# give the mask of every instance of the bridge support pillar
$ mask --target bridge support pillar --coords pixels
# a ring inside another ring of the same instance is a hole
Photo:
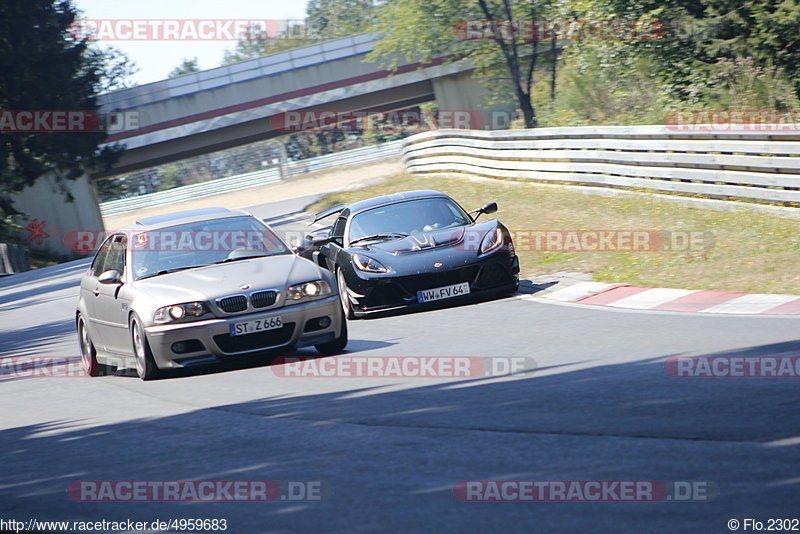
[[[502,104],[488,105],[488,96],[484,87],[472,77],[472,71],[466,71],[432,79],[436,102],[440,112],[445,111],[452,112],[465,111],[470,113],[470,124],[469,129],[477,129],[492,130],[507,129],[516,109],[515,104]]]
[[[79,240],[84,236],[96,239],[104,234],[105,227],[94,191],[86,174],[75,180],[64,180],[60,185],[51,173],[40,178],[31,186],[13,196],[14,207],[25,214],[17,219],[23,228],[23,238],[31,247],[64,257],[69,257],[87,253],[85,250],[78,251]],[[72,201],[67,201],[71,195]]]

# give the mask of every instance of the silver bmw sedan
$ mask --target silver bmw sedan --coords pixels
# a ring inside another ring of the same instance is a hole
[[[215,362],[228,358],[272,349],[314,346],[322,355],[342,351],[347,343],[347,328],[332,273],[295,254],[266,224],[244,211],[212,208],[145,218],[108,236],[98,250],[88,271],[81,280],[76,322],[83,365],[88,375],[97,376],[112,367],[134,368],[144,381],[156,377],[161,370]]]

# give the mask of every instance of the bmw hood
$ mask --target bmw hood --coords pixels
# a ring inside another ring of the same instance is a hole
[[[285,290],[287,286],[297,283],[325,278],[320,268],[310,261],[292,254],[238,260],[227,263],[195,268],[162,275],[134,282],[135,287],[150,299],[164,305],[201,300],[212,300],[231,295],[267,289]],[[251,287],[243,289],[247,284]]]

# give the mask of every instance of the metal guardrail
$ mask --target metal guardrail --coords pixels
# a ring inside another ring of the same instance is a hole
[[[280,175],[278,168],[272,168],[265,171],[259,171],[251,173],[213,180],[206,182],[177,187],[169,190],[104,202],[99,205],[103,217],[116,215],[139,209],[157,206],[229,192],[235,191],[279,181]]]
[[[409,173],[445,173],[460,172],[495,178],[639,189],[727,199],[741,199],[783,203],[800,202],[800,131],[780,131],[787,125],[761,125],[763,131],[681,131],[665,126],[543,128],[530,130],[481,131],[445,130],[421,133],[404,140],[403,161]]]
[[[200,183],[177,187],[172,189],[100,203],[100,209],[103,217],[113,216],[140,209],[158,206],[252,188],[282,180],[280,171],[276,166],[267,170],[227,177]],[[400,155],[402,147],[403,139],[382,144],[349,150],[308,159],[288,162],[285,167],[286,177],[347,165],[363,163]]]
[[[339,166],[356,164],[384,158],[400,156],[403,144],[403,140],[397,140],[386,143],[339,152],[317,157],[288,163],[288,168],[290,176],[327,169]]]

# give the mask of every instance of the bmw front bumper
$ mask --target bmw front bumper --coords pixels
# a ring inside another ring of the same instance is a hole
[[[292,348],[319,344],[333,341],[341,330],[342,315],[338,295],[334,294],[325,298],[289,306],[274,308],[256,313],[243,314],[192,322],[145,326],[146,334],[155,362],[159,368],[174,368],[219,361],[228,357],[281,348]],[[283,324],[281,328],[254,333],[232,336],[230,324],[267,318],[280,316]],[[316,320],[326,316],[331,320],[328,326],[320,329]]]

